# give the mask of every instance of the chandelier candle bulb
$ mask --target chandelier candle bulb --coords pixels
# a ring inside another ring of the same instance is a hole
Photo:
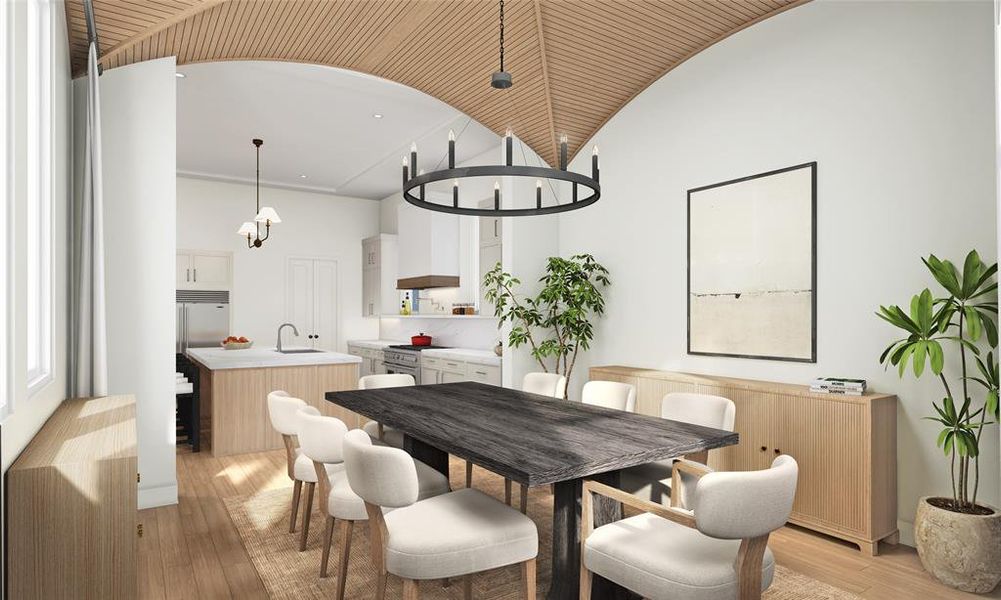
[[[494,185],[494,204],[495,210],[500,210],[500,185],[498,180]]]
[[[403,183],[405,186],[409,178],[408,160],[406,156],[404,156],[402,161],[403,179]]]
[[[564,171],[567,170],[568,158],[568,141],[566,135],[561,135],[560,140],[560,147],[559,168]]]
[[[453,206],[458,208],[459,202],[459,182],[457,179],[453,181],[452,197],[453,195]]]
[[[411,144],[410,155],[410,172],[417,175],[417,146],[415,142]]]
[[[598,148],[596,144],[593,148],[592,159],[592,177],[596,182],[599,178],[598,153]]]
[[[455,168],[455,136],[454,131],[450,129],[448,135],[448,168],[450,169]]]
[[[506,166],[512,166],[513,162],[513,135],[512,130],[508,129],[505,135],[505,148]]]
[[[537,179],[536,184],[536,205],[539,210],[542,206],[542,181]]]

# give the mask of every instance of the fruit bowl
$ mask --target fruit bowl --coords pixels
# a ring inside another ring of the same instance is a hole
[[[221,342],[222,347],[227,350],[249,349],[253,344],[253,342],[244,337],[237,338],[237,337],[232,336]]]

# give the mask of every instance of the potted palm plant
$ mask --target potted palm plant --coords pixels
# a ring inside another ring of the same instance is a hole
[[[985,429],[997,422],[999,415],[999,372],[996,351],[998,345],[996,264],[986,265],[975,250],[966,256],[961,272],[952,262],[932,256],[922,260],[946,295],[936,298],[928,288],[912,297],[908,311],[896,305],[879,307],[878,316],[904,332],[905,336],[892,342],[880,356],[880,364],[896,367],[901,378],[910,368],[916,378],[929,373],[941,382],[943,393],[941,401],[932,401],[933,414],[925,418],[938,422],[942,427],[936,441],[949,463],[952,486],[951,497],[925,497],[920,499],[915,518],[915,540],[923,566],[942,583],[968,592],[988,593],[1001,581],[1001,513],[995,508],[978,501],[980,466],[980,443]],[[953,353],[958,376],[948,377],[946,371],[946,352]]]

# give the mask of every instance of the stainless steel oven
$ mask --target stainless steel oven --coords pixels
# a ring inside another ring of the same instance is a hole
[[[441,347],[433,346],[391,345],[384,349],[384,364],[387,373],[407,374],[413,376],[416,384],[421,385],[421,369],[420,356],[421,350]]]

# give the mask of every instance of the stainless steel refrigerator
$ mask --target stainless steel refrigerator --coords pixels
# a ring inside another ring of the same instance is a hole
[[[230,327],[229,304],[229,291],[210,291],[176,290],[177,311],[176,352],[183,355],[188,348],[205,347],[217,347],[229,334]]]

